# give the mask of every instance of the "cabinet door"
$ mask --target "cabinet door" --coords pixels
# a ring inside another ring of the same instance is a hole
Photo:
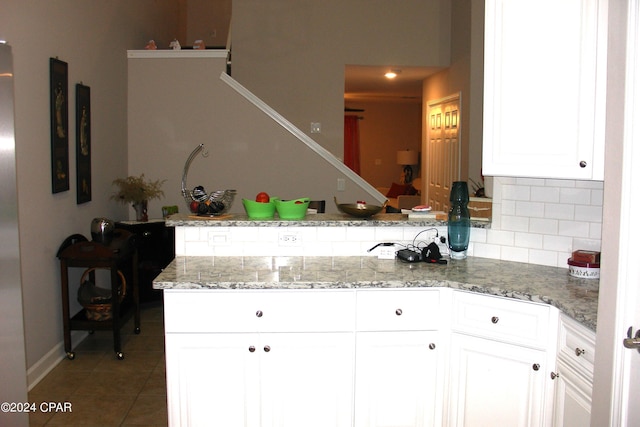
[[[267,334],[166,334],[167,383],[169,422],[170,426],[279,427],[346,427],[351,426],[353,401],[353,333]]]
[[[590,425],[591,413],[591,394],[592,384],[584,376],[576,372],[565,363],[559,362],[558,367],[558,375],[555,379],[556,383],[556,390],[554,410],[554,425],[565,427],[581,427]]]
[[[273,333],[261,334],[260,353],[261,395],[261,427],[334,427],[348,427],[352,426],[353,400],[353,333]]]
[[[450,372],[448,412],[449,419],[447,425],[452,426],[537,426],[547,425],[545,410],[545,383],[547,376],[546,355],[544,351],[454,333],[451,338]]]
[[[260,406],[259,402],[258,351],[250,351],[251,346],[257,347],[258,334],[166,334],[165,339],[166,351],[167,395],[169,426],[215,426],[236,427],[259,426]]]
[[[441,383],[442,374],[440,354],[445,350],[439,343],[438,333],[433,331],[412,331],[408,332],[358,332],[356,339],[356,350],[355,427],[417,427],[441,425],[442,417]]]
[[[544,178],[603,179],[604,135],[606,68],[606,9],[600,0],[539,0],[534,2],[517,0],[486,0],[485,5],[485,47],[483,149],[483,171],[484,175],[540,177]]]

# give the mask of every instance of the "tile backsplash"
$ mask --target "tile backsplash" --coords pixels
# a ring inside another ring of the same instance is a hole
[[[493,182],[493,217],[490,229],[472,228],[468,254],[475,256],[567,268],[567,259],[575,249],[600,250],[603,194],[603,183],[590,181],[510,178],[494,177]],[[416,243],[427,244],[437,235],[446,236],[446,226],[431,228],[413,226],[408,222],[406,227],[295,227],[177,227],[176,232],[176,255],[255,256],[267,255],[296,256],[376,256],[381,248],[368,252],[371,247],[380,242],[392,242],[400,244],[395,248]],[[441,246],[444,255],[447,248]]]
[[[600,251],[603,196],[603,181],[592,181],[493,177],[493,215],[491,228],[477,233],[472,233],[472,254],[476,256],[552,266],[565,267],[572,251],[579,249]]]

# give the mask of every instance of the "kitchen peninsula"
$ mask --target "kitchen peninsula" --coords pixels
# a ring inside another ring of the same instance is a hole
[[[421,263],[409,264],[393,259],[380,259],[366,250],[384,240],[404,245],[446,233],[446,222],[431,220],[415,222],[385,214],[367,221],[337,215],[309,215],[304,221],[253,221],[235,214],[230,217],[212,220],[178,216],[168,218],[167,225],[176,227],[176,259],[154,280],[155,289],[164,289],[169,425],[196,425],[202,422],[219,425],[294,426],[393,426],[463,425],[471,420],[502,425],[572,425],[568,419],[583,421],[589,417],[598,289],[598,281],[570,277],[566,269],[472,257],[445,265]],[[336,238],[340,245],[328,244]]]

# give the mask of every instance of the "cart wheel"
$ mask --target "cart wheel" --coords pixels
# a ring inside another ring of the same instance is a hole
[[[134,330],[135,335],[136,334],[140,334],[141,330],[140,331],[140,327],[136,327]]]
[[[123,360],[124,358],[124,354],[121,352],[116,352],[116,356],[118,360]]]
[[[67,352],[67,354],[66,354],[68,359],[70,360],[74,360],[75,358],[75,352]]]

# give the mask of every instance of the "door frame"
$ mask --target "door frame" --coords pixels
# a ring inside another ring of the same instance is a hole
[[[640,282],[640,266],[634,256],[638,253],[635,243],[640,233],[640,226],[633,216],[640,210],[640,201],[632,189],[640,188],[640,174],[634,166],[640,162],[640,128],[637,117],[640,112],[640,80],[640,0],[608,2],[608,31],[609,35],[607,77],[607,104],[604,195],[602,233],[602,261],[599,298],[591,426],[611,426],[638,425],[640,414],[633,406],[640,398],[640,385],[637,377],[640,370],[640,355],[637,351],[625,349],[622,344],[629,326],[633,326],[634,331],[640,328],[638,308],[640,294],[637,289]]]

